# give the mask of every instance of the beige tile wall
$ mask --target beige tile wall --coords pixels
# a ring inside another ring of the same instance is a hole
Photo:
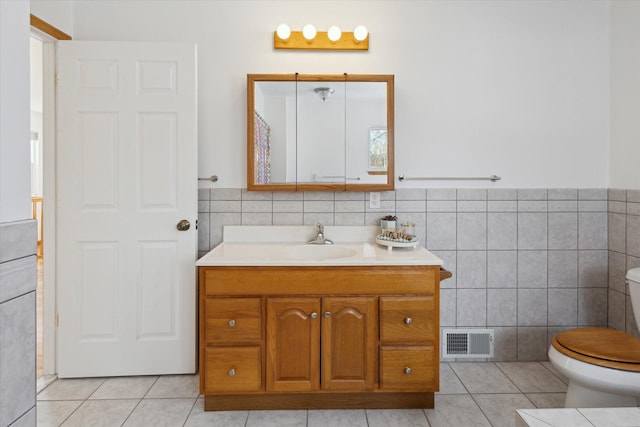
[[[640,338],[640,333],[632,312],[628,288],[625,284],[625,275],[627,270],[640,266],[640,190],[609,189],[608,224],[608,261],[609,265],[608,272],[608,310],[609,326],[616,329],[623,330]]]

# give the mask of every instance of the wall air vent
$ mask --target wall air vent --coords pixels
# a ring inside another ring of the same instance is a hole
[[[443,329],[442,334],[442,341],[443,345],[442,352],[442,358],[492,358],[494,355],[494,329]]]

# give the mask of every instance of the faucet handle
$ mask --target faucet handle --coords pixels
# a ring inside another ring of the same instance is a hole
[[[321,223],[317,223],[317,227],[318,233],[323,233],[323,225]]]

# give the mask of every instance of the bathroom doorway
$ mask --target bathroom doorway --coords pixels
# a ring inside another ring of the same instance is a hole
[[[30,43],[30,120],[31,130],[30,139],[32,218],[37,221],[38,238],[37,245],[37,276],[36,299],[36,363],[36,378],[41,378],[43,370],[43,306],[44,284],[43,251],[43,183],[43,114],[43,68],[42,64],[43,52],[43,44],[41,40],[31,36]]]
[[[57,40],[68,40],[72,37],[31,14],[30,67],[31,89],[31,130],[32,194],[33,217],[38,221],[37,272],[36,301],[36,358],[37,390],[40,391],[56,378],[55,344],[56,340],[55,253],[55,134],[55,49]]]

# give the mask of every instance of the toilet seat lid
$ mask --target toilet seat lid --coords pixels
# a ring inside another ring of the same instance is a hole
[[[634,337],[624,332],[616,330],[601,328],[578,328],[557,334],[555,338],[560,345],[574,352],[579,353],[594,358],[608,360],[614,362],[618,362],[636,364],[640,364],[640,339]]]

